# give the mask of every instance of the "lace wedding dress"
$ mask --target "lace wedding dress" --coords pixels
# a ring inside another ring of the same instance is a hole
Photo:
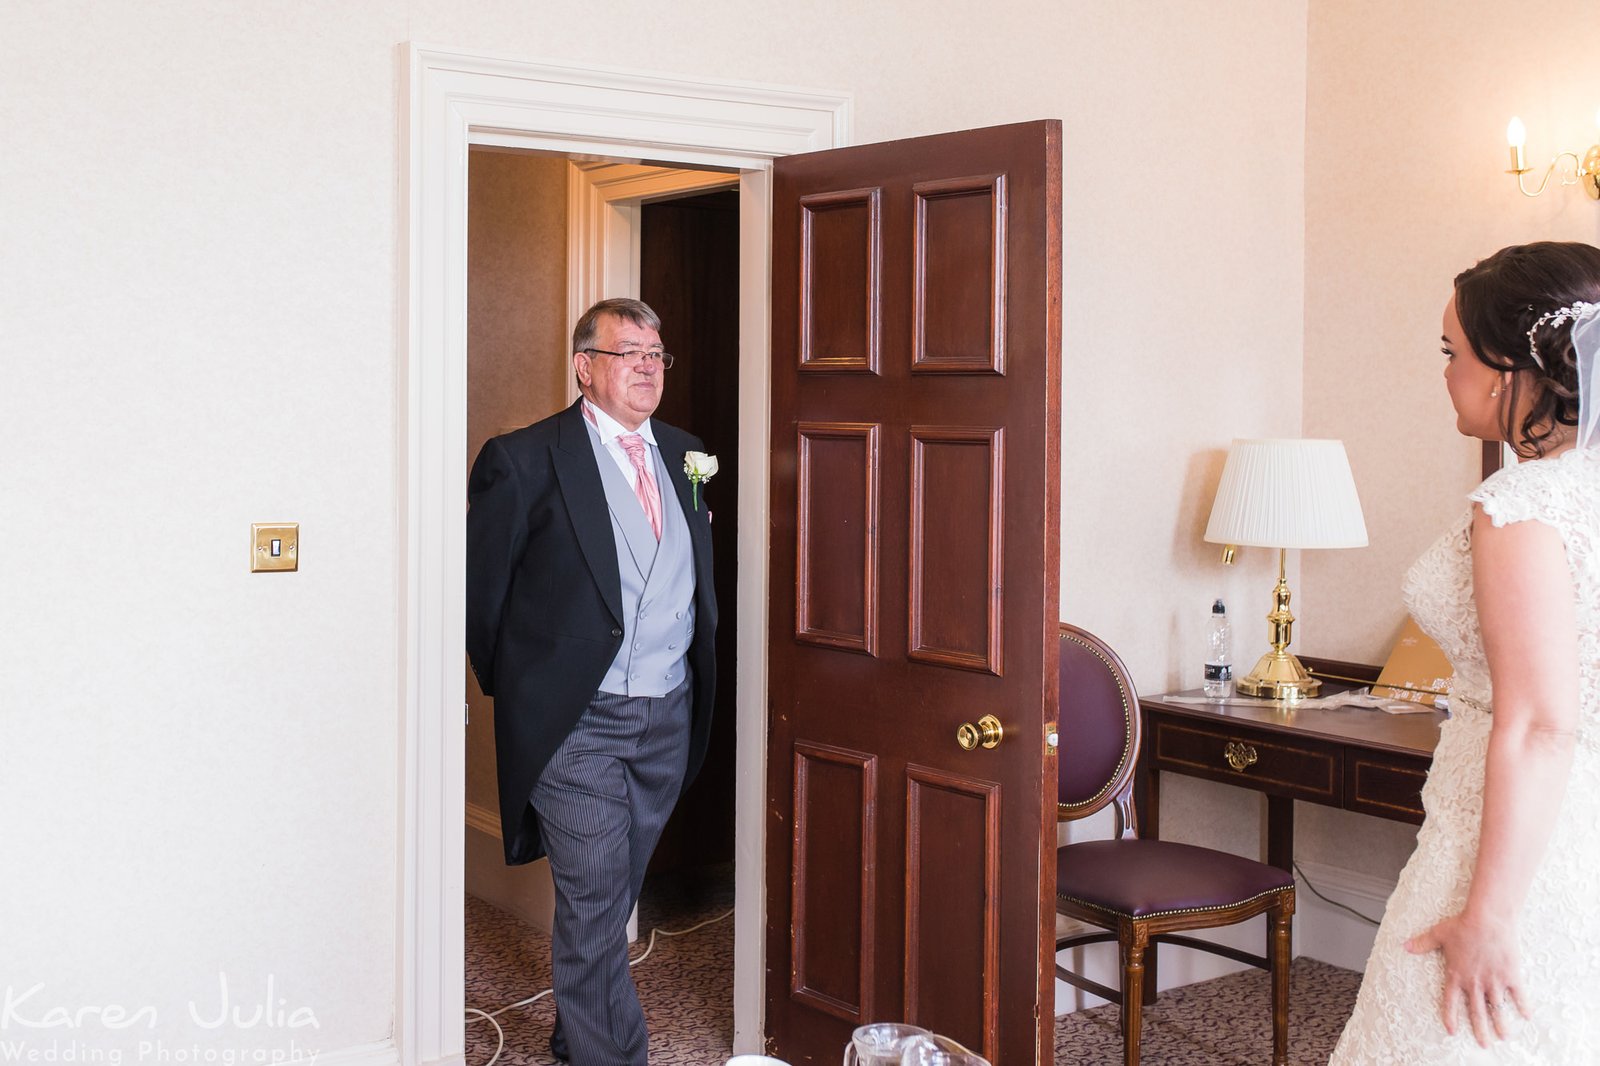
[[[1526,1022],[1510,1007],[1512,1038],[1480,1049],[1464,1019],[1451,1038],[1439,1018],[1444,966],[1439,952],[1418,956],[1405,952],[1404,941],[1463,909],[1478,846],[1492,695],[1473,596],[1469,511],[1421,557],[1406,577],[1405,602],[1419,624],[1444,650],[1454,667],[1450,717],[1444,724],[1423,796],[1427,817],[1387,908],[1368,962],[1356,1006],[1329,1066],[1507,1063],[1558,1066],[1600,1063],[1600,450],[1572,450],[1550,459],[1525,462],[1498,471],[1471,494],[1496,526],[1534,519],[1555,528],[1563,539],[1576,590],[1580,681],[1580,724],[1576,754],[1549,842],[1518,918],[1524,992],[1533,1017]]]

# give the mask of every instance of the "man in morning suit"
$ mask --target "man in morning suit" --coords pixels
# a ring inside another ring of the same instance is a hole
[[[626,922],[639,894],[647,863],[671,810],[704,758],[713,703],[716,606],[712,581],[710,516],[704,498],[695,503],[684,467],[685,451],[703,448],[696,437],[652,420],[672,357],[663,350],[656,313],[640,301],[616,299],[594,305],[574,331],[572,363],[583,398],[551,418],[487,441],[475,462],[469,481],[466,638],[471,664],[484,692],[493,697],[499,792],[506,861],[514,866],[548,854],[556,895],[552,958],[558,1016],[550,1047],[558,1057],[582,1066],[645,1065],[648,1034],[627,963]]]

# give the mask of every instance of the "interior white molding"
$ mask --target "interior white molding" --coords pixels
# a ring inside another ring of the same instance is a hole
[[[1370,916],[1380,919],[1389,897],[1397,886],[1397,878],[1379,877],[1342,867],[1306,859],[1297,859],[1296,864],[1304,877],[1300,879],[1300,888],[1296,894],[1312,895],[1305,887],[1305,877],[1310,878],[1320,892],[1344,897],[1338,901],[1354,906],[1372,904],[1372,909],[1366,911]]]
[[[739,173],[741,278],[740,484],[737,803],[734,1017],[736,1051],[760,1050],[763,985],[763,825],[766,718],[766,549],[769,431],[770,162],[775,157],[848,144],[852,98],[843,94],[530,62],[415,45],[402,46],[408,84],[403,171],[406,217],[398,410],[402,601],[400,795],[395,1043],[403,1066],[463,1062],[463,920],[465,676],[463,667],[466,443],[466,205],[468,148],[476,144],[564,153],[602,160],[727,169]]]
[[[592,161],[576,161],[571,164],[608,201],[631,200],[646,202],[668,199],[709,189],[737,187],[739,178],[738,173]]]
[[[568,266],[568,307],[567,334],[571,336],[582,313],[599,300],[617,297],[638,298],[640,291],[640,237],[644,203],[715,189],[739,187],[739,174],[589,161],[570,163],[568,170],[568,215],[567,238]],[[576,379],[567,377],[567,402],[578,399]]]

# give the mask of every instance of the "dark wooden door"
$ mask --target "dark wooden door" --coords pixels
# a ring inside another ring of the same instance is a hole
[[[781,158],[774,179],[770,690],[767,1029],[774,1053],[791,1062],[837,1062],[853,1027],[876,1020],[906,1020],[949,1035],[1005,1066],[1049,1060],[1052,1023],[1055,822],[1052,755],[1043,738],[1055,715],[1059,540],[1060,124],[1050,120]],[[993,749],[958,747],[957,728],[988,713],[1000,720],[1005,736]]]
[[[704,491],[714,514],[714,581],[719,593],[716,699],[707,754],[698,776],[678,802],[650,861],[650,873],[691,870],[734,860],[736,682],[738,497],[739,293],[738,191],[720,191],[642,205],[640,225],[640,297],[661,315],[663,342],[677,356],[655,417],[701,436],[709,453],[719,456],[719,473]]]

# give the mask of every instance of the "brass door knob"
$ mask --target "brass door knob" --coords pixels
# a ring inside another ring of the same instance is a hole
[[[969,751],[981,746],[987,749],[992,749],[1000,743],[1004,735],[1004,729],[1000,721],[990,713],[980,718],[976,724],[964,722],[957,730],[957,741],[961,748]]]
[[[1225,746],[1224,753],[1226,761],[1233,770],[1241,772],[1258,761],[1258,754],[1252,745],[1240,742],[1230,741]]]

